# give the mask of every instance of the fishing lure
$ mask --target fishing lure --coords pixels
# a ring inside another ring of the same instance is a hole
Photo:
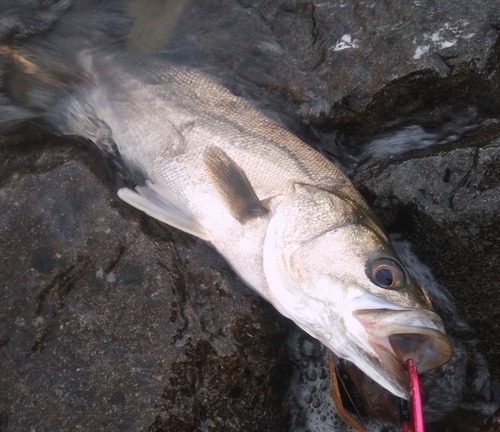
[[[410,393],[411,413],[408,407],[408,401],[401,399],[402,403],[401,406],[402,428],[402,432],[424,432],[424,424],[423,407],[419,377],[417,367],[415,363],[412,359],[408,359],[405,363],[408,372],[410,383]]]

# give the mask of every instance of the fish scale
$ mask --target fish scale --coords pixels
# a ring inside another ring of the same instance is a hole
[[[156,80],[157,85],[141,88],[140,83],[129,70],[118,70],[120,75],[126,74],[133,83],[127,82],[128,88],[123,89],[133,103],[125,101],[132,117],[137,117],[137,105],[141,103],[142,131],[145,123],[159,117],[154,108],[162,106],[163,116],[175,125],[177,131],[185,129],[185,125],[190,125],[189,130],[184,130],[185,141],[189,142],[190,152],[193,158],[198,157],[205,146],[216,142],[241,165],[254,186],[259,197],[265,199],[280,191],[291,177],[300,182],[325,180],[325,185],[331,186],[333,178],[335,186],[342,185],[362,203],[362,198],[341,171],[327,159],[288,131],[264,115],[249,102],[233,94],[210,77],[199,72],[181,67],[175,69],[152,61],[150,65],[152,69],[164,68]],[[262,155],[272,152],[262,164]],[[146,70],[146,65],[142,62],[140,70]],[[105,77],[101,80],[105,82],[112,78]],[[164,130],[165,126],[161,125],[157,130]],[[190,159],[185,163],[194,163]],[[113,101],[113,94],[108,97]]]

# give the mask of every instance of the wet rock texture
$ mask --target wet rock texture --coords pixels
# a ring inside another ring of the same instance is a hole
[[[195,430],[279,430],[284,418],[281,403],[286,387],[280,384],[286,380],[283,366],[285,322],[271,307],[258,298],[231,273],[223,260],[208,246],[180,233],[167,229],[123,205],[103,182],[106,178],[103,162],[90,152],[76,149],[74,144],[47,147],[44,151],[12,152],[2,161],[1,216],[0,234],[2,279],[1,323],[1,430],[156,430],[188,431]]]
[[[287,409],[283,404],[288,383],[286,340],[290,324],[243,285],[211,247],[138,213],[117,200],[115,172],[98,153],[71,142],[23,135],[32,145],[10,145],[16,140],[4,137],[0,173],[0,269],[2,274],[0,312],[0,430],[278,431],[287,429]],[[185,3],[172,45],[185,46],[256,102],[326,154],[350,161],[354,181],[390,231],[403,233],[415,245],[415,251],[453,295],[461,313],[477,332],[478,348],[487,358],[493,379],[500,380],[500,322],[498,303],[500,180],[500,74],[500,5],[491,1],[399,1],[395,2],[215,0]],[[396,156],[386,149],[366,155],[364,145],[373,135],[382,137],[407,124],[420,124],[437,136],[446,136],[440,145]],[[464,414],[449,422],[455,430],[478,430],[483,419],[471,424],[472,414]],[[166,14],[154,13],[146,22],[158,26]]]
[[[282,1],[242,0],[238,2],[208,2],[188,8],[178,29],[189,34],[189,41],[201,50],[205,61],[224,66],[225,73],[230,69],[237,77],[267,88],[274,94],[283,94],[293,101],[293,108],[286,104],[283,109],[292,111],[306,123],[348,128],[361,134],[374,134],[383,124],[417,114],[427,113],[452,107],[456,110],[473,106],[496,112],[498,108],[497,39],[500,26],[499,5],[487,0],[471,2],[425,1],[391,1],[383,2],[286,0]],[[436,113],[435,120],[445,120]]]

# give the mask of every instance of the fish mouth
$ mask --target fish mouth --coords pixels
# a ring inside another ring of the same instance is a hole
[[[361,323],[368,335],[368,342],[374,351],[379,360],[379,364],[390,377],[389,382],[405,395],[409,395],[409,382],[404,364],[407,359],[411,359],[415,361],[419,373],[424,373],[443,365],[449,361],[453,353],[452,344],[446,335],[441,319],[435,313],[425,309],[403,310],[379,309],[363,309],[353,311],[353,316]]]

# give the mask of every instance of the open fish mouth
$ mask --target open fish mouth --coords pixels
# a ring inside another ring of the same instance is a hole
[[[353,316],[362,324],[368,335],[368,342],[375,352],[379,359],[382,367],[391,377],[394,384],[408,394],[408,379],[404,365],[405,361],[410,358],[414,360],[420,373],[424,373],[443,365],[449,361],[453,353],[452,345],[446,334],[441,320],[435,313],[425,309],[405,310],[376,309],[353,310]]]

